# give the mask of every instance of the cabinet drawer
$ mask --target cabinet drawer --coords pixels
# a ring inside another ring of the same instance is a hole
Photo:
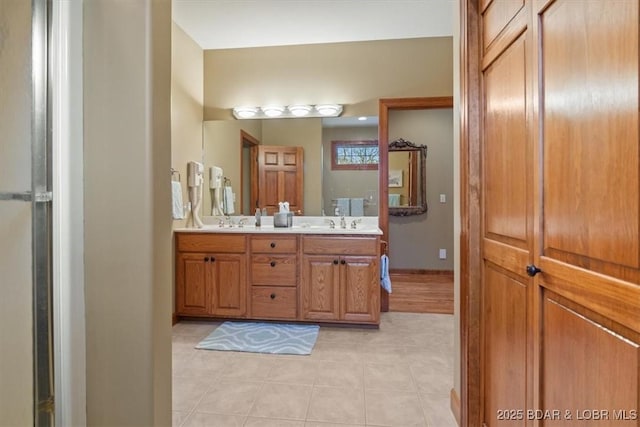
[[[297,250],[297,236],[252,236],[251,241],[251,250],[255,253],[295,253]]]
[[[205,252],[228,253],[242,253],[246,252],[246,239],[244,235],[240,235],[213,233],[176,233],[177,250],[184,252]]]
[[[378,254],[378,239],[369,237],[339,237],[317,236],[302,236],[303,253],[316,254],[374,255]]]
[[[251,269],[251,281],[252,285],[294,286],[297,284],[297,255],[269,255],[259,254],[252,256]]]
[[[259,318],[278,318],[295,319],[297,316],[297,293],[295,288],[269,287],[252,287],[252,317]]]

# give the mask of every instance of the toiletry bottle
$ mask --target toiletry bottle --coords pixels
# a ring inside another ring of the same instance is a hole
[[[256,208],[255,217],[255,225],[256,227],[260,227],[261,225],[261,210],[258,208]]]

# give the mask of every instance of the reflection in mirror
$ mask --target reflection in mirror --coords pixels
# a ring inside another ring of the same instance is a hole
[[[389,176],[388,181],[389,215],[399,216],[416,215],[427,212],[426,189],[426,167],[427,145],[416,145],[401,138],[389,143],[388,172]]]
[[[254,211],[252,189],[258,180],[251,172],[250,145],[256,143],[267,145],[301,146],[304,150],[304,214],[312,216],[335,215],[338,202],[345,214],[353,216],[378,216],[378,169],[353,171],[333,170],[331,166],[331,141],[378,141],[378,117],[367,117],[366,121],[353,117],[328,118],[245,120],[219,120],[205,121],[203,127],[203,161],[205,166],[204,215],[211,215],[211,198],[209,188],[209,167],[216,166],[222,168],[224,176],[228,178],[235,198],[235,214],[253,215]],[[353,198],[355,215],[351,215],[351,204]]]

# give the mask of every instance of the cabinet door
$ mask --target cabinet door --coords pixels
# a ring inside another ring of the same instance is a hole
[[[340,262],[341,289],[340,320],[359,322],[378,322],[379,318],[380,293],[379,278],[379,262],[377,257],[369,256],[342,256]]]
[[[210,305],[207,296],[207,273],[208,263],[204,260],[208,258],[208,255],[200,253],[190,253],[184,254],[182,253],[177,256],[176,275],[176,308],[177,314],[184,315],[205,315],[209,313]]]
[[[304,319],[315,320],[338,320],[339,316],[339,256],[334,256],[306,255],[303,260],[303,278],[301,286],[302,300],[302,315]]]
[[[215,315],[240,317],[245,315],[246,311],[246,259],[245,255],[235,254],[216,254],[211,256],[209,272],[212,293],[211,304],[212,309],[211,313]]]

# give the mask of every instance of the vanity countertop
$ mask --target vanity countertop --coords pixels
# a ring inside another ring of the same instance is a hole
[[[382,230],[378,227],[378,217],[345,217],[346,228],[340,228],[340,217],[293,217],[293,227],[273,227],[273,217],[261,217],[261,227],[255,227],[255,216],[231,216],[231,227],[228,220],[223,217],[204,217],[205,225],[201,228],[190,227],[173,229],[177,232],[210,233],[248,233],[271,234],[317,234],[340,235],[383,235]],[[330,228],[329,220],[335,222],[335,228]],[[244,226],[239,226],[240,220],[244,220]],[[356,228],[351,227],[353,221],[356,221]],[[224,226],[220,225],[220,220],[224,221]]]

